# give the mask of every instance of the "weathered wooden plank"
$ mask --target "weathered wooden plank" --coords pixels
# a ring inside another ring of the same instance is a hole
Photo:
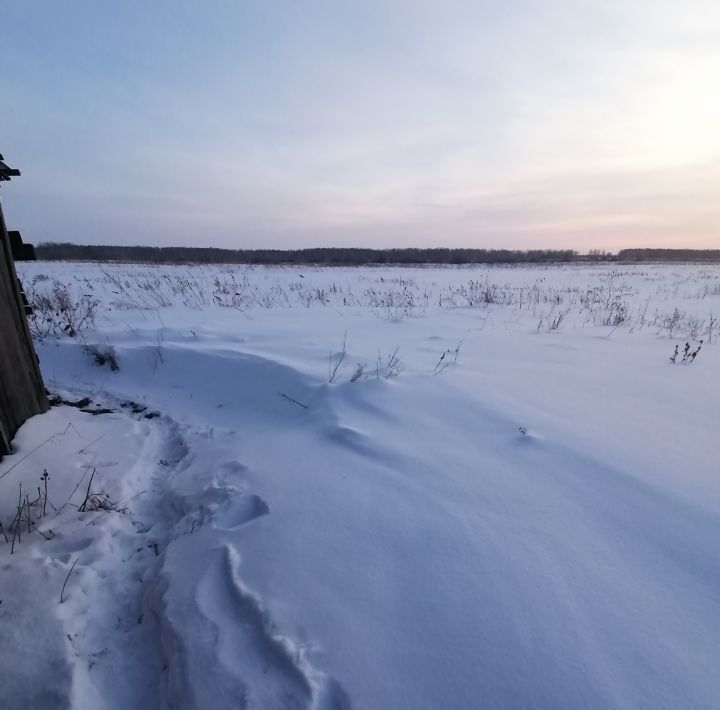
[[[35,261],[36,259],[34,248],[32,244],[24,244],[20,232],[16,230],[8,230],[12,254],[15,262],[22,261]]]
[[[3,157],[4,156],[0,155],[0,180],[4,180],[9,181],[13,177],[20,176],[20,171],[16,169],[11,168],[3,161]]]
[[[21,292],[15,270],[9,236],[6,229],[3,214],[0,206],[0,455],[8,452],[11,440],[17,430],[26,419],[49,409],[38,362],[25,316]]]

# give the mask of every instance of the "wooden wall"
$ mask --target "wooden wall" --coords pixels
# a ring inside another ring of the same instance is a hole
[[[28,417],[47,411],[48,405],[36,355],[28,328],[14,265],[9,237],[0,205],[0,456],[10,452],[10,443],[17,430]]]

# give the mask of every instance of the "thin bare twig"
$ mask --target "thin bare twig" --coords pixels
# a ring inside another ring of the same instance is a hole
[[[97,457],[99,455],[96,453],[93,458],[87,466],[83,474],[76,485],[72,492],[66,501],[56,510],[56,514],[59,514],[69,503],[75,493],[78,489]]]
[[[58,434],[53,434],[29,452],[12,466],[7,469],[4,473],[0,474],[0,479],[1,479],[8,475],[12,470],[23,462],[43,446],[53,440],[55,436],[58,436]]]
[[[50,540],[56,535],[49,529],[47,534],[41,530],[40,529],[35,521],[33,521],[32,524],[35,529],[45,540]]]
[[[76,558],[71,567],[65,579],[61,590],[60,599],[60,604],[62,604],[64,600],[63,599],[63,595],[68,581],[77,563],[79,558]]]
[[[103,433],[94,440],[91,442],[86,446],[78,451],[77,453],[85,453],[90,447],[96,443],[105,436],[106,436],[106,433]]]
[[[338,354],[337,359],[333,367],[333,357],[335,357],[335,353],[331,352],[329,360],[329,383],[335,383],[339,369],[343,363],[347,354],[347,330],[345,332],[342,344],[342,349]]]
[[[10,528],[13,532],[13,535],[11,543],[11,555],[14,554],[14,548],[15,540],[17,536],[19,524],[18,517],[19,509],[16,515],[11,523]]]
[[[85,512],[86,507],[88,500],[90,496],[91,486],[96,470],[95,468],[94,468],[89,481],[87,489],[85,498],[83,502],[78,509],[80,513],[81,512]]]
[[[300,402],[284,393],[281,393],[281,396],[285,399],[305,409],[309,409],[309,406]]]

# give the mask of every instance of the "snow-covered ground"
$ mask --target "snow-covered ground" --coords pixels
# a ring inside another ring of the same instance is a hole
[[[99,710],[174,708],[416,710],[628,708],[708,710],[720,704],[720,353],[716,319],[720,311],[720,266],[579,266],[523,268],[268,268],[31,263],[19,265],[24,284],[35,299],[66,283],[79,311],[95,308],[95,324],[73,337],[53,337],[64,321],[37,318],[38,350],[48,389],[78,406],[60,405],[26,423],[15,440],[15,453],[0,462],[0,516],[9,544],[0,536],[0,707]],[[96,363],[87,346],[116,354],[118,371]],[[693,353],[703,341],[693,363],[682,363],[685,342]]]

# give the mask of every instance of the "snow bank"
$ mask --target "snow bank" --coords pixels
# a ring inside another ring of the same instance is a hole
[[[718,351],[707,343],[692,366],[669,363],[676,338],[657,314],[683,312],[682,329],[718,310],[717,269],[651,267],[622,276],[631,323],[594,324],[580,296],[616,279],[607,269],[492,269],[492,280],[511,283],[523,300],[450,307],[437,299],[481,275],[468,270],[314,270],[303,275],[305,293],[324,289],[331,303],[276,304],[300,277],[285,270],[251,270],[237,292],[254,292],[255,306],[197,303],[222,270],[150,267],[169,303],[151,308],[113,306],[111,292],[121,272],[137,301],[140,267],[82,265],[74,276],[97,289],[106,309],[88,340],[114,346],[120,371],[98,368],[74,339],[48,340],[38,346],[46,381],[69,397],[87,396],[114,413],[95,416],[64,406],[31,421],[19,433],[16,453],[0,464],[0,518],[7,527],[14,514],[19,481],[28,490],[50,471],[50,500],[58,507],[87,472],[126,512],[62,510],[37,519],[39,529],[18,545],[13,556],[0,544],[0,633],[19,649],[0,661],[2,707],[145,708],[474,708],[709,708],[719,696],[720,613],[717,591],[720,580],[720,481],[717,476]],[[365,286],[403,288],[413,278],[412,294],[428,293],[427,306],[396,318],[368,302],[342,303]],[[558,304],[525,301],[541,279],[538,293],[568,294],[568,316],[555,328],[539,327]],[[381,366],[397,348],[400,373],[386,378]],[[67,266],[34,264],[35,272],[68,277]],[[75,559],[63,604],[59,591]],[[79,505],[85,494],[82,484],[69,500]],[[194,283],[178,296],[171,288],[182,282]],[[366,374],[352,383],[359,362]]]

